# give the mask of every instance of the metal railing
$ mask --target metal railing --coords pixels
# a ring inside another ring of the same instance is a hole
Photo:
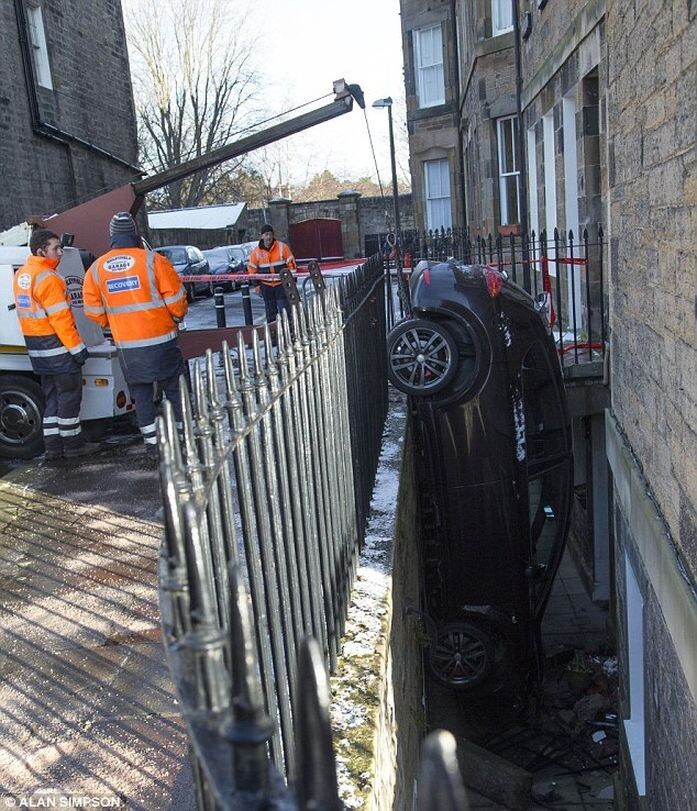
[[[268,797],[286,796],[283,776],[312,794],[328,776],[331,735],[321,731],[323,695],[318,672],[336,661],[376,473],[387,406],[384,277],[382,263],[378,256],[310,301],[295,307],[278,324],[274,343],[268,326],[253,331],[250,349],[240,333],[235,351],[222,345],[219,363],[211,350],[194,367],[191,397],[183,380],[180,385],[183,414],[182,439],[169,402],[157,424],[166,531],[160,570],[160,602],[167,655],[189,731],[200,808],[251,808],[248,792],[264,791]],[[249,588],[251,616],[246,616]],[[325,808],[339,807],[326,798]],[[308,649],[306,637],[318,640]]]
[[[423,232],[405,232],[402,236],[403,253],[413,267],[420,259],[444,261],[451,257],[469,264],[491,265],[507,272],[510,278],[536,297],[543,295],[547,297],[547,308],[553,333],[563,365],[581,364],[604,359],[607,338],[607,324],[604,279],[606,264],[604,233],[601,226],[591,232],[585,228],[579,240],[572,230],[564,233],[555,228],[551,236],[544,231],[539,234],[471,236],[466,227]]]

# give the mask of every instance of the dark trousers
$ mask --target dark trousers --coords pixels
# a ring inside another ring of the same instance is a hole
[[[43,419],[43,437],[46,451],[60,453],[66,450],[73,450],[81,447],[84,443],[79,416],[82,396],[82,373],[47,375],[41,375],[41,383],[45,399],[45,407]]]
[[[155,421],[163,395],[172,403],[176,422],[180,432],[183,424],[181,403],[179,392],[179,377],[184,371],[182,366],[176,373],[165,379],[149,383],[129,383],[129,390],[135,402],[136,419],[146,445],[155,445],[157,441],[156,434]]]
[[[279,314],[284,310],[288,310],[288,302],[283,285],[273,285],[261,284],[261,293],[264,300],[266,315],[266,320],[270,323],[276,321]]]

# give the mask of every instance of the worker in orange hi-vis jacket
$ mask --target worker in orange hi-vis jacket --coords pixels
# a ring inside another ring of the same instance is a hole
[[[45,400],[42,428],[47,460],[88,455],[100,448],[98,444],[84,442],[79,416],[82,396],[82,377],[81,368],[88,358],[88,352],[78,332],[72,312],[65,281],[57,271],[63,252],[59,237],[49,229],[37,229],[32,233],[29,244],[31,255],[26,263],[16,273],[13,280],[15,306],[33,370],[40,378]]]
[[[264,224],[261,230],[261,237],[258,245],[252,252],[248,260],[248,274],[277,274],[285,267],[294,272],[297,268],[295,259],[287,244],[275,239],[273,228],[268,224]],[[276,280],[265,280],[260,282],[260,291],[264,300],[267,322],[276,321],[280,311],[288,308],[288,303],[280,277]]]
[[[158,403],[163,393],[171,401],[179,428],[183,425],[179,391],[179,378],[185,368],[178,340],[178,324],[185,316],[188,308],[184,287],[175,269],[165,257],[151,250],[144,249],[132,217],[128,212],[118,212],[112,219],[109,226],[111,250],[97,259],[86,272],[83,290],[84,313],[102,326],[110,328],[129,389],[134,399],[137,421],[144,440],[146,453],[153,459],[157,458],[155,421]]]

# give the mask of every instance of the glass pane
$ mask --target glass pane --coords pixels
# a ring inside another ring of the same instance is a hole
[[[501,224],[510,224],[519,223],[518,200],[518,173],[504,178],[504,182],[506,198],[506,221]]]
[[[512,19],[512,5],[510,0],[492,0],[492,12],[494,33],[498,33],[511,28],[513,24]]]

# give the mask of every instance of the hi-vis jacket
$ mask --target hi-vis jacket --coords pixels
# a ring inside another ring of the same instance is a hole
[[[109,327],[116,345],[119,349],[126,379],[131,383],[146,383],[164,379],[177,372],[182,360],[177,341],[178,325],[187,312],[186,294],[179,276],[168,260],[160,254],[138,248],[124,248],[109,251],[94,262],[85,275],[83,289],[84,313],[103,327]]]
[[[53,375],[80,372],[80,366],[73,357],[86,349],[78,332],[70,306],[70,300],[64,279],[55,271],[60,260],[32,255],[16,273],[13,280],[14,297],[16,310],[34,372],[43,375]]]
[[[247,270],[249,274],[278,274],[283,267],[293,270],[297,269],[295,258],[286,244],[278,240],[274,240],[267,251],[262,242],[250,253]],[[263,280],[261,284],[276,286],[282,283],[280,279],[276,280]]]

